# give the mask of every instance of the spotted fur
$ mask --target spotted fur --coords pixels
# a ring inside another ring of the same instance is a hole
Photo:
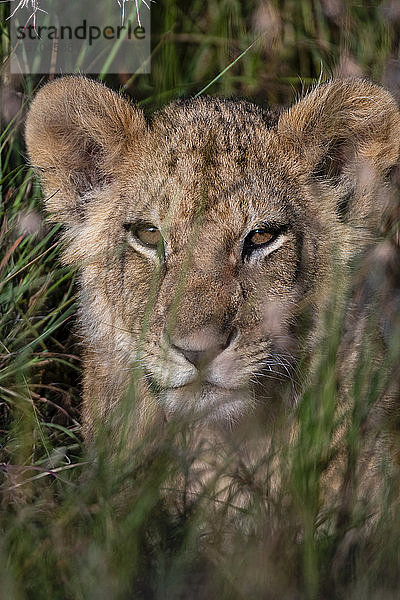
[[[387,199],[385,177],[399,158],[400,113],[389,92],[365,80],[332,81],[322,84],[281,114],[271,113],[243,100],[204,97],[176,101],[146,120],[141,110],[99,83],[76,76],[61,78],[41,88],[32,104],[25,129],[29,157],[41,176],[48,209],[54,220],[65,224],[65,262],[80,266],[80,331],[85,349],[83,414],[87,433],[96,419],[107,419],[128,389],[133,373],[140,408],[132,412],[132,420],[193,414],[203,421],[226,429],[260,410],[267,423],[272,407],[296,402],[295,366],[300,355],[312,354],[318,335],[319,319],[338,273],[345,283],[355,258],[376,239]],[[161,233],[164,245],[157,249],[143,246],[133,233],[141,223],[154,225]],[[273,241],[259,248],[251,246],[251,232],[261,228],[273,232]]]

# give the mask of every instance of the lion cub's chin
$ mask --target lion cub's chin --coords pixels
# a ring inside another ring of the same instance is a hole
[[[200,421],[205,424],[214,424],[223,427],[227,427],[238,422],[243,417],[254,410],[255,402],[249,388],[226,389],[209,383],[198,385],[189,384],[176,388],[163,389],[158,396],[167,413],[170,417],[183,416],[197,422]]]

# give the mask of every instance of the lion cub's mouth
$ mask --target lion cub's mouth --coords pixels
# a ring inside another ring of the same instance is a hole
[[[242,390],[245,388],[235,387],[229,387],[225,385],[206,381],[199,381],[187,383],[182,385],[168,386],[163,387],[162,390],[166,391],[173,390],[185,390],[188,394],[206,389],[215,390],[222,390],[226,392],[237,392],[238,390]]]
[[[183,415],[192,417],[196,419],[200,418],[203,422],[237,421],[246,413],[250,412],[254,406],[254,402],[248,388],[230,388],[205,381],[203,382],[190,383],[177,387],[169,387],[158,389],[157,396],[167,413],[171,415]]]

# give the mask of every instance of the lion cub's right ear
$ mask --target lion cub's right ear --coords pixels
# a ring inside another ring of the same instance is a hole
[[[72,224],[82,215],[88,193],[112,180],[116,166],[127,152],[134,155],[140,153],[139,142],[146,131],[146,122],[142,112],[102,84],[80,76],[70,76],[61,78],[44,86],[38,93],[31,106],[26,123],[26,143],[32,165],[40,172],[47,200],[46,205],[57,221]]]

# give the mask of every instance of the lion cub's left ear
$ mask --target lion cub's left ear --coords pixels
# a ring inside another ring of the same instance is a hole
[[[111,180],[116,169],[128,152],[133,157],[140,154],[140,141],[147,130],[143,113],[117,94],[100,83],[80,76],[69,76],[60,78],[44,86],[38,93],[31,106],[26,123],[26,143],[32,165],[40,172],[46,196],[46,206],[56,220],[71,225],[82,217],[85,207],[85,196],[92,190]]]
[[[291,162],[291,168],[300,175],[306,174],[318,181],[323,182],[332,188],[337,199],[342,218],[356,224],[375,225],[383,209],[383,197],[377,193],[377,185],[397,162],[400,154],[400,112],[392,95],[381,87],[365,80],[356,79],[332,80],[317,87],[287,111],[281,115],[276,128],[277,138],[280,147]]]

